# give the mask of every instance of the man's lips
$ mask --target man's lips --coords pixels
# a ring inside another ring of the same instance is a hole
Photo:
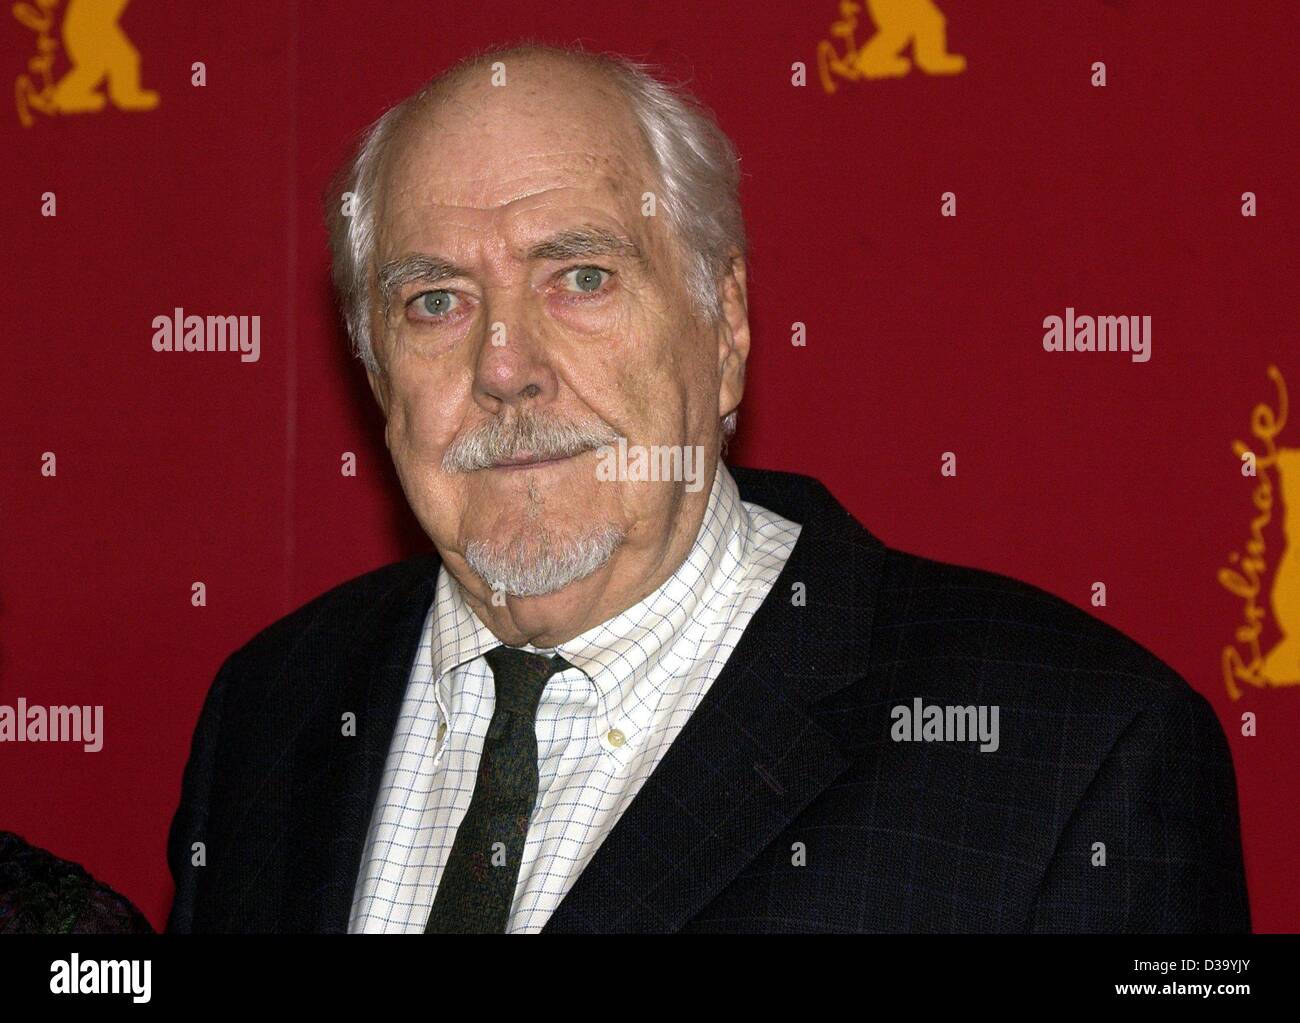
[[[531,454],[524,454],[502,460],[494,464],[491,468],[495,469],[512,470],[534,468],[565,461],[576,456],[568,455],[541,457]]]

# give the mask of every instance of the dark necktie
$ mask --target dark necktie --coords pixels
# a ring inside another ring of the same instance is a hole
[[[494,676],[495,705],[484,743],[471,804],[458,828],[425,929],[426,933],[505,933],[512,904],[527,832],[538,791],[538,750],[535,729],[536,714],[542,691],[552,675],[572,666],[558,654],[549,657],[506,646],[499,646],[484,654]]]

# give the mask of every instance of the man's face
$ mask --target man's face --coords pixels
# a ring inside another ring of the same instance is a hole
[[[598,446],[623,436],[629,445],[703,446],[708,480],[716,463],[718,416],[738,404],[743,355],[736,365],[731,331],[692,318],[681,259],[669,240],[662,216],[643,215],[643,194],[658,189],[630,112],[613,88],[580,68],[515,61],[507,69],[509,85],[492,87],[486,71],[433,108],[416,112],[404,125],[380,188],[372,337],[381,370],[370,381],[387,415],[386,439],[409,503],[453,572],[470,588],[485,574],[479,595],[498,585],[507,592],[544,593],[631,559],[648,569],[667,553],[686,496],[684,483],[598,479]]]

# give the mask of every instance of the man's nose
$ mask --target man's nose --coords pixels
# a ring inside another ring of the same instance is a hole
[[[549,403],[555,398],[558,388],[557,378],[538,339],[526,326],[507,320],[498,320],[489,325],[479,351],[474,384],[475,400],[487,411],[497,415],[507,406],[532,408]]]

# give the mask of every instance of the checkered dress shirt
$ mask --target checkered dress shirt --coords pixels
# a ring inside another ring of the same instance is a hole
[[[684,562],[656,591],[617,616],[556,647],[531,651],[562,654],[574,667],[553,677],[543,693],[536,722],[539,757],[538,798],[525,845],[508,932],[539,932],[686,723],[735,648],[750,619],[775,582],[796,541],[800,526],[766,509],[741,501],[733,476],[719,462],[699,534]],[[439,577],[390,747],[359,870],[348,928],[350,933],[422,933],[458,827],[471,801],[484,739],[495,706],[492,675],[482,655],[501,642],[481,623],[444,567]]]

